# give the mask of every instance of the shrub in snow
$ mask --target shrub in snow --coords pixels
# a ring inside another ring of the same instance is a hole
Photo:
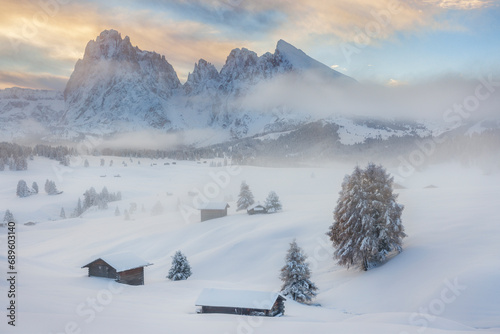
[[[265,201],[265,206],[267,210],[267,212],[271,213],[276,212],[282,209],[282,205],[277,194],[273,191],[271,191]]]
[[[30,196],[31,194],[31,192],[26,183],[24,180],[19,180],[17,186],[16,195],[21,198]]]
[[[254,198],[252,193],[245,181],[244,180],[241,184],[240,188],[240,192],[238,196],[237,205],[237,211],[244,210],[254,204]]]
[[[310,272],[308,264],[305,262],[307,257],[294,240],[291,244],[285,259],[286,263],[284,267],[281,270],[280,278],[283,282],[281,290],[284,295],[290,295],[293,300],[303,303],[311,301],[313,297],[315,297],[318,289],[314,283],[310,279]]]
[[[181,280],[185,280],[191,276],[191,268],[187,259],[186,256],[181,253],[182,252],[178,250],[172,258],[172,266],[168,274],[167,278],[174,281]]]
[[[13,215],[10,210],[7,209],[4,216],[3,222],[7,223],[11,222],[15,222],[14,216]]]
[[[401,220],[401,216],[404,206],[396,203],[397,195],[393,193],[393,180],[382,166],[377,166],[370,163],[364,171],[357,166],[351,175],[347,175],[342,184],[342,189],[334,213],[334,221],[328,233],[335,249],[334,258],[338,260],[338,264],[349,267],[357,266],[366,271],[385,260],[388,253],[392,251],[402,252],[402,239],[406,236]]]

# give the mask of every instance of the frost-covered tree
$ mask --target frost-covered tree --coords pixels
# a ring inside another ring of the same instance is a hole
[[[406,236],[401,220],[401,216],[404,206],[396,202],[397,195],[393,193],[393,179],[382,166],[377,166],[371,163],[363,170],[357,166],[351,175],[346,175],[342,184],[342,189],[334,213],[334,222],[331,226],[328,234],[335,248],[334,257],[341,266],[357,266],[366,271],[384,261],[388,253],[394,251],[402,252],[402,239]]]
[[[84,167],[87,168],[89,167],[89,163],[87,159],[85,159],[84,163]]]
[[[32,189],[35,194],[38,194],[39,190],[39,188],[37,182],[33,182],[32,185]]]
[[[240,188],[240,192],[238,196],[237,205],[237,211],[244,210],[254,204],[254,197],[249,187],[244,180],[241,184]]]
[[[16,194],[17,196],[22,198],[27,197],[31,195],[31,192],[26,183],[24,180],[19,180],[17,186]]]
[[[185,280],[192,275],[191,268],[189,263],[185,255],[181,251],[177,251],[172,258],[172,266],[169,271],[167,278],[174,281],[181,280]]]
[[[60,218],[65,219],[66,219],[66,215],[65,212],[64,207],[62,207],[60,213]]]
[[[115,210],[115,216],[120,216],[121,214],[119,209],[118,206],[117,206]]]
[[[265,201],[265,204],[264,204],[268,212],[276,212],[282,209],[282,205],[278,196],[274,191],[271,191]]]
[[[55,182],[47,179],[44,188],[46,193],[50,195],[56,195],[60,193],[57,189]]]
[[[316,286],[310,279],[310,275],[311,275],[308,263],[306,261],[307,257],[302,250],[297,244],[293,239],[285,259],[286,263],[281,269],[280,278],[283,282],[281,290],[284,295],[290,295],[293,300],[303,303],[311,301],[316,296],[318,288]]]
[[[100,161],[100,166],[102,166],[100,167],[105,166],[105,160],[101,158]]]
[[[130,220],[130,216],[129,211],[125,209],[124,214],[124,218],[126,221]]]
[[[76,207],[73,215],[75,216],[73,217],[77,217],[82,216],[80,215],[84,212],[84,208],[83,210],[81,199],[79,198],[77,203],[77,207]]]
[[[13,215],[10,210],[7,209],[4,216],[3,222],[7,223],[11,222],[15,222],[15,219]]]

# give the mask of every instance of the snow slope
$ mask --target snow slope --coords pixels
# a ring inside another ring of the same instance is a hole
[[[8,208],[18,220],[18,315],[16,329],[6,325],[6,309],[2,307],[0,333],[162,333],[423,333],[498,333],[500,329],[500,267],[498,263],[500,229],[498,207],[500,175],[483,175],[475,169],[464,170],[455,165],[437,165],[406,179],[396,179],[408,189],[400,190],[399,200],[405,207],[403,222],[409,237],[405,240],[403,253],[367,273],[338,267],[331,258],[332,249],[325,233],[332,222],[332,214],[344,175],[351,172],[353,166],[338,164],[323,168],[280,169],[251,167],[211,168],[206,164],[179,161],[174,165],[163,165],[170,160],[132,159],[105,157],[107,167],[99,167],[99,157],[86,157],[90,163],[90,168],[83,168],[82,159],[74,159],[72,167],[61,168],[49,159],[36,158],[27,172],[0,172],[0,215]],[[304,306],[289,300],[285,301],[285,316],[278,318],[245,317],[196,313],[195,301],[204,288],[277,291],[281,284],[278,277],[289,244],[294,237],[308,255],[314,281],[320,289],[316,302],[322,306]],[[87,277],[86,270],[80,268],[93,255],[130,251],[154,265],[145,268],[145,286],[114,285],[109,279]],[[242,180],[246,180],[256,199],[262,201],[272,189],[280,196],[284,210],[275,214],[250,216],[242,212],[235,212],[235,200]],[[110,203],[108,210],[91,209],[80,218],[58,219],[61,206],[69,216],[78,198],[91,185],[99,192],[104,185],[111,192],[122,191],[123,201]],[[228,201],[231,206],[228,217],[199,223],[199,213],[188,208],[204,201],[188,195],[188,191],[195,191],[216,201]],[[22,177],[29,185],[36,180],[40,186],[48,178],[54,180],[63,194],[53,197],[42,193],[23,199],[15,197],[16,183]],[[193,274],[187,281],[170,282],[166,279],[172,255],[180,249],[191,263]],[[6,253],[6,230],[0,228],[0,261],[5,269]],[[133,201],[139,207],[128,222],[123,213]],[[6,305],[7,283],[3,278],[0,282],[2,305]],[[163,214],[152,216],[151,209],[158,201],[164,207]],[[114,217],[115,207],[120,209],[122,216]],[[28,221],[37,222],[34,226],[22,225]],[[423,189],[432,183],[438,188]]]

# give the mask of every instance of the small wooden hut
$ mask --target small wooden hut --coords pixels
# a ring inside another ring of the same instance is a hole
[[[231,206],[226,202],[209,202],[199,208],[199,209],[201,213],[201,222],[212,219],[220,218],[226,216],[227,216],[227,209]]]
[[[85,265],[81,268],[88,268],[88,277],[92,276],[110,278],[114,279],[120,283],[132,285],[144,285],[144,267],[148,266],[152,264],[138,257],[134,253],[125,252],[123,253],[119,253],[111,254],[100,257]]]
[[[264,316],[270,316],[272,317],[284,314],[284,301],[287,299],[280,294],[273,292],[249,291],[218,289],[204,289],[196,301],[196,306],[201,307],[200,313],[219,313],[243,315]]]

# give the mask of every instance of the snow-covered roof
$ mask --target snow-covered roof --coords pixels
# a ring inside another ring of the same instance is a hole
[[[199,210],[225,210],[230,205],[226,202],[210,202],[208,203],[207,203],[198,207]]]
[[[134,254],[130,252],[123,252],[119,253],[116,253],[104,255],[96,258],[81,268],[86,267],[96,260],[100,259],[102,260],[111,266],[118,272],[120,272],[146,266],[152,265],[152,263],[149,263]]]
[[[203,290],[196,302],[195,306],[205,306],[228,307],[248,308],[257,309],[270,310],[279,296],[286,300],[285,298],[278,293],[274,292],[251,291],[241,290],[219,289],[208,288]]]
[[[261,211],[265,210],[265,206],[259,203],[253,205],[248,207],[247,210],[252,210],[252,209],[256,211]]]

